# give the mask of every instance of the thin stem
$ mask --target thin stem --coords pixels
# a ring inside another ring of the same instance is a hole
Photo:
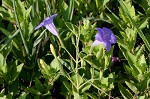
[[[70,77],[70,76],[67,72],[66,75],[67,79],[71,82],[73,86],[77,89],[76,85],[75,84]]]
[[[63,43],[59,35],[57,35],[57,37],[63,49],[65,49],[65,50],[73,60],[75,63],[76,61],[70,53],[66,48]],[[68,76],[66,72],[66,76],[77,90],[77,87],[74,83],[70,78],[69,75]],[[64,73],[65,73],[65,72],[64,71]]]
[[[93,44],[90,48],[89,54],[91,55],[93,50]]]
[[[79,34],[78,35],[76,35],[76,69],[75,68],[76,72],[75,72],[76,73],[77,92],[79,93],[79,87],[81,86],[79,85],[79,81],[78,81],[78,63],[79,63],[79,39],[80,39],[80,25],[79,25]],[[80,24],[80,23],[79,23]]]
[[[87,81],[80,86],[79,89],[81,88],[86,84],[92,81],[94,79],[91,79]]]
[[[15,5],[16,5],[15,2],[15,0],[13,0],[13,4],[14,12],[16,20],[20,33],[21,38],[23,42],[26,52],[26,54],[29,54],[29,51],[23,36],[23,34],[21,30],[21,29],[18,18]]]
[[[105,92],[94,84],[92,82],[91,84],[92,86],[96,88],[100,91],[103,92],[110,97],[110,98],[115,99],[115,98],[111,96],[107,93]]]
[[[0,39],[0,44],[4,41],[5,41],[7,37],[3,38],[1,41]]]
[[[79,62],[78,62],[79,61],[79,56],[78,53],[79,53],[79,38],[80,38],[80,33],[79,34],[78,36],[76,36],[76,70],[77,70],[76,73],[77,73],[78,70],[78,64]],[[80,30],[80,29],[79,29]],[[80,32],[80,31],[79,32]]]
[[[57,37],[60,42],[61,45],[64,50],[65,48],[65,50],[73,60],[75,63],[76,61],[70,53],[66,48],[63,43],[59,35]]]

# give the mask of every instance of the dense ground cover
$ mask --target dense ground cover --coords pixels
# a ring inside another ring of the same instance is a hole
[[[150,79],[150,25],[149,27],[150,19],[150,0],[1,0],[0,13],[0,92],[0,97],[5,99],[30,99],[34,98],[39,99],[47,99],[51,98],[58,99],[103,99],[148,99],[150,96],[150,89],[149,85]]]

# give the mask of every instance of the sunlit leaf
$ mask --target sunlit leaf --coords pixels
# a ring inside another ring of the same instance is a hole
[[[130,91],[120,84],[118,84],[120,92],[124,98],[125,99],[133,99],[133,97]]]
[[[137,90],[136,85],[135,87],[132,83],[125,81],[126,84],[130,89],[131,90],[136,94],[138,94],[138,88]]]

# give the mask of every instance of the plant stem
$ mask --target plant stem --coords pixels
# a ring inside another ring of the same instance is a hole
[[[78,68],[79,58],[79,43],[80,37],[80,32],[81,28],[80,27],[80,22],[79,24],[79,34],[77,35],[76,36],[76,65],[75,69],[76,67],[75,71],[76,75],[77,87],[77,91],[79,94],[79,89],[80,87],[78,79],[78,74],[79,76],[78,72]]]
[[[63,43],[59,35],[57,37],[60,42],[61,45],[64,50],[65,48],[65,50],[73,60],[75,62],[76,61],[70,53],[66,48]]]

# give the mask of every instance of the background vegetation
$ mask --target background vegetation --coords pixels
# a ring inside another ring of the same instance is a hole
[[[10,99],[18,98],[19,99],[30,99],[34,98],[39,99],[50,99],[48,98],[61,99],[65,98],[68,99],[111,99],[148,99],[150,96],[150,89],[149,85],[150,79],[150,28],[150,0],[76,0],[1,0],[0,13],[0,87],[0,97]],[[111,29],[117,38],[117,43],[113,45],[110,51],[106,51],[103,45],[95,46],[91,52],[90,51],[92,44],[94,41],[97,27],[101,28],[104,27]],[[58,38],[44,28],[40,28],[39,30],[34,30],[39,23],[47,17],[56,13],[59,15],[54,19],[54,23],[59,32],[60,37],[65,46],[62,46]],[[117,61],[112,61],[112,57],[119,58]],[[49,48],[51,43],[54,48]]]

